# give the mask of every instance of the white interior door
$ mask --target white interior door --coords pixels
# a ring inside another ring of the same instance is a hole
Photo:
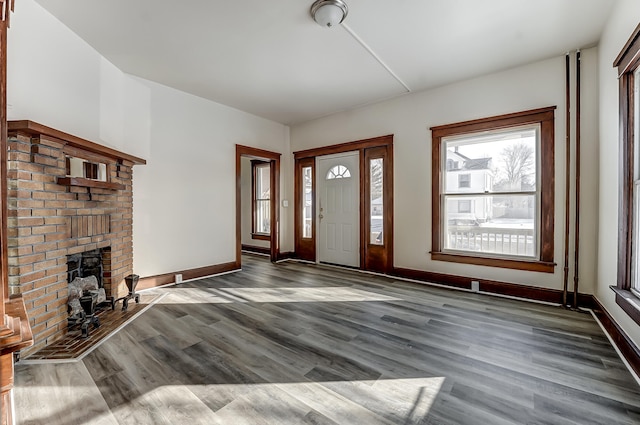
[[[359,243],[360,237],[359,214],[359,152],[350,152],[340,154],[317,157],[316,161],[317,202],[317,217],[319,225],[318,238],[318,260],[322,262],[358,267],[360,266],[360,250]]]

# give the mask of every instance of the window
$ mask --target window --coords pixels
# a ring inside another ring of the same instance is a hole
[[[337,165],[333,167],[327,172],[326,179],[328,180],[340,178],[350,178],[351,176],[349,169],[342,165]]]
[[[546,272],[553,272],[554,206],[554,107],[541,109],[432,128],[433,184],[432,259]],[[459,163],[456,168],[449,165],[455,162]]]
[[[383,230],[384,225],[383,216],[383,158],[369,159],[370,165],[370,210],[370,244],[377,245],[383,245]]]
[[[270,225],[270,168],[269,162],[259,161],[254,160],[252,163],[252,201],[253,209],[252,238],[257,239],[269,239],[271,230]]]
[[[471,179],[471,175],[469,174],[459,174],[458,177],[458,187],[461,188],[470,188]]]
[[[471,213],[471,203],[472,201],[468,199],[464,199],[466,200],[458,200],[458,212],[461,213]]]
[[[640,24],[616,59],[613,66],[618,68],[620,91],[619,101],[620,129],[619,166],[620,170],[618,240],[618,271],[617,286],[613,288],[616,293],[616,302],[636,323],[640,324],[640,134]]]
[[[308,166],[306,167],[302,167],[302,180],[303,178],[302,188],[302,238],[309,239],[307,238],[312,238],[313,210],[313,167]]]
[[[640,297],[640,195],[640,144],[639,142],[640,134],[639,130],[640,122],[639,116],[640,112],[639,97],[640,75],[640,67],[634,71],[633,77],[634,81],[633,112],[633,196],[632,206],[633,226],[632,233],[633,237],[632,266],[630,289],[636,297]]]

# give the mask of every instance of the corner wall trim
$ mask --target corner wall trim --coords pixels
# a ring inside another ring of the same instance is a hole
[[[562,304],[562,297],[563,293],[561,290],[537,287],[497,281],[460,276],[403,268],[394,268],[392,275],[399,277],[471,290],[471,280],[477,280],[479,283],[479,290],[482,292],[552,303],[558,304]],[[589,294],[578,294],[579,306],[587,308],[593,308],[593,297]],[[568,293],[570,302],[572,301],[573,295]]]
[[[141,278],[136,288],[138,290],[148,289],[175,283],[175,274],[182,274],[184,280],[188,280],[241,269],[240,265],[235,262],[231,262],[179,271]]]
[[[599,301],[594,296],[593,298],[594,306],[593,311],[598,319],[602,324],[613,341],[619,350],[636,374],[640,376],[640,349],[629,337]]]

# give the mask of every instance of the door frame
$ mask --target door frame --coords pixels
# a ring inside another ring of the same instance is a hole
[[[241,250],[242,226],[241,213],[242,209],[241,196],[241,157],[247,157],[253,159],[268,160],[271,166],[270,179],[271,194],[270,195],[270,214],[271,220],[270,239],[270,260],[273,262],[277,261],[280,253],[279,246],[279,225],[280,181],[280,153],[265,150],[236,144],[236,261],[236,267],[241,268]]]
[[[394,208],[393,203],[393,134],[378,137],[294,152],[295,167],[294,184],[295,191],[294,198],[294,215],[295,219],[294,232],[296,256],[300,259],[315,262],[317,258],[316,240],[318,232],[316,231],[317,221],[315,195],[316,189],[315,174],[316,170],[315,163],[316,157],[333,154],[359,151],[360,169],[359,176],[360,190],[360,269],[390,274],[393,270],[394,259],[393,212]],[[365,175],[370,171],[367,162],[375,151],[375,157],[380,154],[384,156],[383,182],[384,228],[383,237],[384,243],[382,247],[370,244],[369,228],[370,224],[366,215],[369,211],[368,200],[370,189],[367,185],[369,178]],[[312,183],[312,189],[314,194],[312,204],[312,239],[302,239],[302,201],[301,190],[302,168],[311,166],[314,179]]]

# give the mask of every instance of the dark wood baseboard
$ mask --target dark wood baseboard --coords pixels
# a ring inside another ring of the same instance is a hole
[[[188,280],[212,275],[236,270],[240,270],[240,265],[235,262],[229,262],[220,264],[207,266],[186,270],[177,271],[170,273],[140,278],[139,282],[136,288],[139,290],[162,286],[169,284],[175,283],[175,274],[182,274],[184,280]]]
[[[261,254],[269,256],[270,254],[270,248],[268,247],[262,247],[243,244],[241,246],[242,251],[250,252],[255,253]]]
[[[471,281],[476,279],[479,283],[479,290],[482,292],[552,303],[562,304],[562,291],[555,289],[551,289],[517,284],[505,282],[452,275],[418,270],[402,268],[394,268],[392,275],[399,277],[459,288],[467,289],[471,290]],[[579,307],[593,308],[593,297],[589,294],[578,294]],[[572,304],[573,298],[573,293],[568,293],[568,302]]]
[[[279,253],[278,257],[278,261],[283,260],[292,259],[296,259],[297,257],[296,253],[291,251],[287,251],[289,252],[283,252]]]
[[[628,336],[615,320],[596,298],[593,297],[594,306],[593,310],[596,315],[622,354],[636,374],[640,377],[640,349]]]

